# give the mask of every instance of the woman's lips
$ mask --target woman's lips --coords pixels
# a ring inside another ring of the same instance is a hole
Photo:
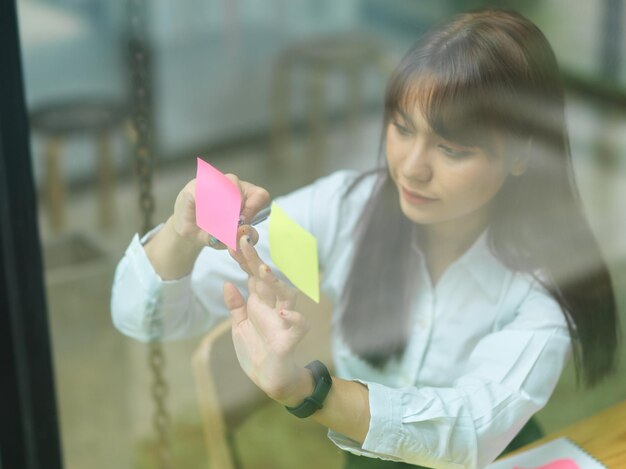
[[[413,192],[409,191],[402,186],[402,194],[405,200],[409,203],[416,205],[421,205],[431,203],[437,200],[432,198],[425,197]]]

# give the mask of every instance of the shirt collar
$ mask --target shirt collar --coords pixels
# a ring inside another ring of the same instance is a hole
[[[478,285],[494,304],[499,298],[500,294],[505,279],[505,275],[508,270],[504,264],[498,259],[494,255],[489,248],[488,241],[488,228],[486,228],[475,241],[470,248],[451,264],[448,268],[458,268],[459,266],[469,273],[471,277]],[[422,254],[418,248],[418,253]]]
[[[488,227],[481,234],[470,248],[458,259],[459,264],[465,268],[476,282],[487,295],[492,302],[496,302],[499,298],[507,270],[508,270],[500,260],[496,258],[489,248],[488,239]]]

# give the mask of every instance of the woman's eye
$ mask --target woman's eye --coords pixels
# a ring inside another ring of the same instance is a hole
[[[408,136],[412,135],[412,131],[406,127],[399,124],[400,123],[394,122],[393,123],[393,124],[399,134],[403,136]]]
[[[442,152],[446,155],[455,158],[460,158],[465,157],[471,155],[472,151],[462,150],[458,150],[448,146],[440,144],[439,147]]]

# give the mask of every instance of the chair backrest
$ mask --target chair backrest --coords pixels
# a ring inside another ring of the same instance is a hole
[[[237,468],[236,459],[229,437],[230,432],[243,422],[253,411],[265,402],[269,402],[269,398],[253,384],[241,369],[234,350],[231,333],[231,319],[227,318],[211,330],[203,337],[192,358],[192,364],[210,468],[233,469]],[[304,296],[299,296],[296,309],[307,317],[311,329],[298,348],[297,358],[303,365],[315,359],[321,359],[332,369],[332,358],[330,348],[330,334],[332,306],[329,300],[322,296],[320,303],[316,304]]]

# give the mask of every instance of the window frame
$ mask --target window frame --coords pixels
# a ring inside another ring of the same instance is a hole
[[[41,250],[37,219],[37,200],[33,175],[30,150],[28,116],[24,96],[24,88],[17,21],[17,8],[15,0],[0,2],[0,29],[2,33],[0,43],[0,88],[0,357],[0,385],[2,401],[0,407],[0,468],[62,468],[62,462],[56,398],[43,274]]]

